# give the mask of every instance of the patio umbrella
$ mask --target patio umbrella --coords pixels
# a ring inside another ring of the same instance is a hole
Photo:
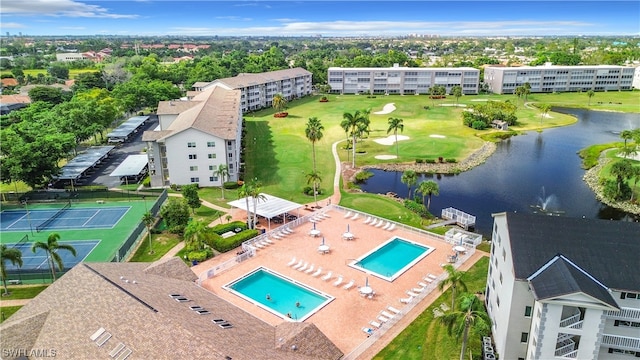
[[[316,230],[316,224],[314,221],[313,225],[313,229]]]
[[[369,287],[368,279],[368,275],[365,280],[365,287]]]
[[[347,232],[350,232],[350,226],[348,223],[347,228]]]
[[[322,245],[325,245],[325,239],[323,235],[322,240]]]

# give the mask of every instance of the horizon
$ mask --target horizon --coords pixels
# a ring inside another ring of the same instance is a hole
[[[84,0],[3,0],[0,4],[0,33],[4,36],[69,36],[192,37],[276,37],[380,38],[413,36],[423,37],[547,37],[640,36],[640,2],[627,0],[611,1],[390,1],[230,1],[196,0],[187,1],[165,0],[98,1]]]

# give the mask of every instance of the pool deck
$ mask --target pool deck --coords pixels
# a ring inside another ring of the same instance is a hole
[[[276,243],[257,251],[256,256],[233,267],[203,282],[203,287],[268,323],[275,326],[286,320],[258,307],[222,288],[226,284],[244,275],[258,267],[263,266],[335,297],[333,301],[304,321],[313,323],[346,354],[350,353],[368,339],[362,327],[373,327],[368,323],[373,320],[380,322],[377,318],[389,305],[401,310],[406,306],[398,300],[407,297],[406,292],[415,287],[428,274],[439,276],[443,273],[442,264],[448,263],[447,256],[452,254],[452,246],[436,235],[425,235],[397,226],[392,232],[363,223],[367,217],[361,214],[356,220],[344,217],[344,212],[336,207],[326,212],[331,217],[317,223],[316,228],[321,231],[321,237],[311,237],[308,232],[314,227],[312,223],[306,222],[293,229],[294,233],[281,240],[271,239]],[[364,286],[367,274],[346,264],[395,236],[414,241],[436,249],[392,282],[368,275],[369,283],[376,293],[373,299],[362,297],[357,287]],[[365,351],[360,358],[370,358],[422,312],[440,293],[436,288]],[[236,251],[230,251],[193,267],[193,271],[199,275],[214,266],[234,257]],[[314,271],[320,266],[324,271],[317,278],[286,265],[294,258],[314,265]],[[476,252],[463,263],[459,261],[456,265],[465,270],[484,255],[480,252]],[[318,251],[323,235],[331,253],[323,254]],[[351,241],[341,239],[348,226],[356,238]],[[343,289],[344,284],[353,279],[356,284],[349,290]],[[343,276],[342,285],[335,287],[334,283],[338,274]],[[321,279],[329,270],[334,275],[327,282]]]

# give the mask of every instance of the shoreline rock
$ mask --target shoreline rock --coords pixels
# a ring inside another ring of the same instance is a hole
[[[595,194],[597,199],[601,202],[611,207],[630,213],[637,215],[640,215],[640,204],[633,204],[629,201],[621,202],[615,202],[605,198],[603,195],[603,191],[599,181],[601,171],[612,159],[606,158],[603,153],[599,158],[597,165],[587,170],[583,176],[583,180],[592,190]]]

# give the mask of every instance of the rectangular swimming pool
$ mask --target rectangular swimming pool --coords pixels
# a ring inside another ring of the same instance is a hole
[[[246,275],[223,286],[223,288],[248,301],[284,319],[295,321],[303,321],[332,301],[334,297],[263,267],[259,267]]]
[[[394,237],[349,264],[352,267],[388,281],[393,281],[403,273],[434,250],[433,248],[411,241],[397,237]]]

